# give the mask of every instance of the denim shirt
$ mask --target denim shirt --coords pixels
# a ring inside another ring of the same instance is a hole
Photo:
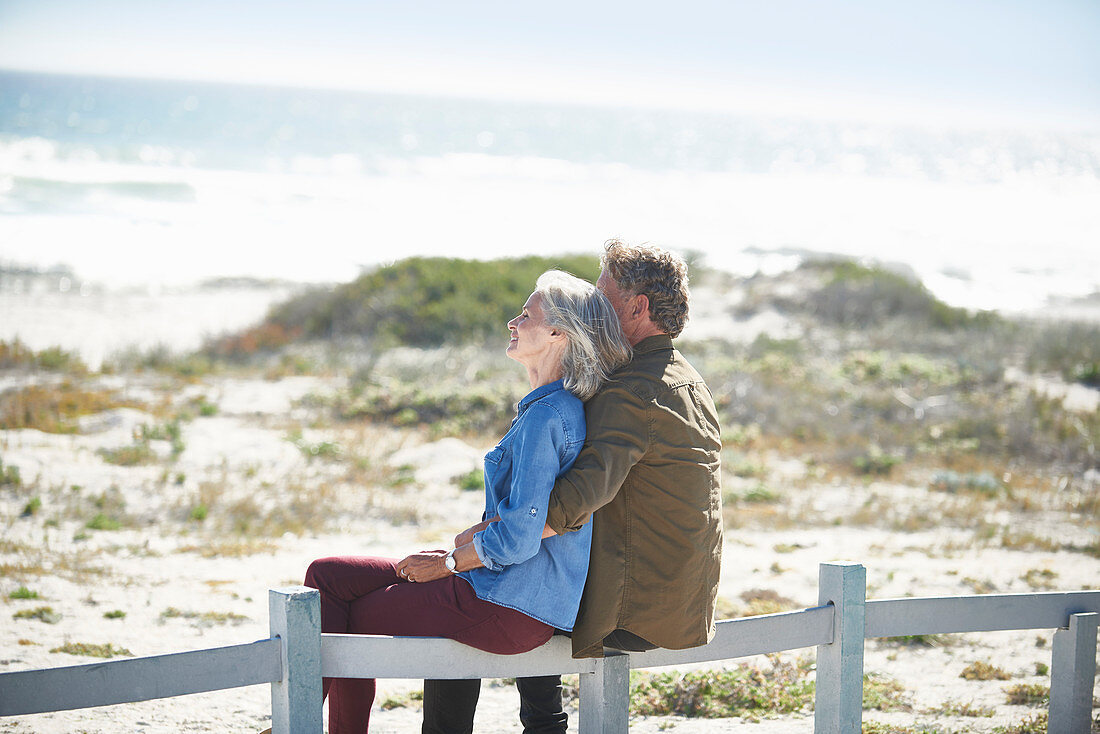
[[[512,608],[559,629],[572,630],[587,574],[591,539],[591,522],[578,531],[542,539],[549,499],[555,479],[571,467],[582,447],[585,436],[584,405],[558,381],[536,388],[519,402],[517,414],[508,432],[485,458],[484,468],[486,499],[484,519],[499,515],[501,519],[474,536],[473,545],[484,567],[460,573],[473,587],[479,599]]]

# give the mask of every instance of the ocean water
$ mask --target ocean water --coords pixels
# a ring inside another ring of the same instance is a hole
[[[789,268],[809,254],[836,253],[899,264],[912,270],[938,295],[955,305],[1027,312],[1051,300],[1100,292],[1100,132],[953,129],[685,112],[562,106],[328,91],[76,77],[0,72],[0,264],[45,268],[64,263],[80,278],[115,288],[138,286],[157,292],[210,278],[236,276],[306,281],[347,281],[369,266],[416,254],[487,258],[532,253],[595,252],[609,236],[651,242],[701,254],[708,264],[743,274]]]

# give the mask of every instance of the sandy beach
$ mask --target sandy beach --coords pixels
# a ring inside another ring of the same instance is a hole
[[[441,437],[422,427],[331,419],[328,405],[348,387],[346,375],[211,374],[183,381],[157,372],[89,375],[79,381],[87,391],[106,390],[126,405],[84,415],[72,433],[49,433],[29,428],[0,431],[2,467],[18,467],[19,480],[0,486],[0,614],[0,672],[95,662],[64,651],[67,644],[105,645],[117,655],[147,655],[246,642],[267,637],[267,589],[300,583],[305,567],[317,556],[364,553],[398,555],[443,545],[480,516],[482,493],[459,486],[494,443],[496,435]],[[778,495],[771,502],[728,505],[720,608],[723,618],[761,612],[767,600],[793,608],[816,604],[818,564],[832,560],[855,560],[867,566],[868,598],[1100,588],[1100,556],[1065,549],[1097,543],[1094,520],[1054,502],[1028,510],[930,489],[932,477],[915,470],[902,478],[840,475],[768,445],[744,453],[756,468],[750,473],[727,468],[725,492],[742,498],[763,480]],[[897,727],[889,731],[994,732],[1043,709],[1007,703],[1006,687],[1049,683],[1051,630],[942,636],[916,642],[867,641],[866,670],[898,682],[895,710],[867,710],[864,719]],[[269,689],[258,687],[142,703],[2,719],[0,730],[20,733],[101,732],[258,731],[270,725]],[[632,732],[748,732],[778,734],[813,731],[812,711],[706,720],[679,716],[635,716]],[[720,333],[748,342],[760,333],[787,336],[798,330],[776,313],[738,320],[717,300],[699,311],[694,339]],[[420,710],[406,694],[419,688],[419,681],[380,681],[372,732],[419,732]],[[517,695],[511,684],[484,681],[477,731],[520,732]],[[977,537],[974,528],[985,521],[1060,542],[1011,545]],[[3,390],[58,384],[69,378],[45,372],[12,370],[0,375]],[[1007,680],[966,680],[959,675],[975,661],[1003,670]],[[1074,410],[1096,411],[1096,389],[1073,390]],[[1074,481],[1073,490],[1095,498],[1100,476],[1094,471]],[[915,516],[956,517],[966,505],[973,522],[915,522]],[[150,453],[134,463],[119,460],[119,451],[137,446]],[[768,658],[726,661],[768,669]],[[814,655],[813,649],[782,654],[787,662]],[[1038,376],[1018,374],[1014,382],[1027,385]],[[1040,389],[1062,389],[1045,377]],[[403,359],[439,359],[427,353]]]

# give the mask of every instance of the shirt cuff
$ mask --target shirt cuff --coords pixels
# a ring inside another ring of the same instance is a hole
[[[505,568],[500,564],[496,563],[493,559],[489,557],[483,546],[482,537],[482,532],[478,532],[473,537],[472,543],[475,551],[483,566],[490,570],[498,572]]]
[[[549,500],[546,523],[555,533],[559,535],[580,530],[589,517],[587,513],[577,525],[570,525],[564,510],[556,497],[552,494]]]

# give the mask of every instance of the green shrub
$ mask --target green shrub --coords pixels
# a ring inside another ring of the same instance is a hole
[[[710,718],[738,716],[753,717],[762,715],[792,713],[812,705],[814,685],[808,678],[809,663],[804,661],[794,664],[772,657],[772,668],[764,669],[743,665],[730,670],[658,673],[631,672],[631,713],[635,715],[675,715]]]
[[[1100,385],[1100,325],[1080,322],[1039,322],[1031,325],[1025,332],[1027,354],[1025,364],[1030,371],[1057,373],[1068,380],[1095,386]]]
[[[353,335],[383,344],[426,346],[472,342],[503,334],[505,324],[516,315],[533,288],[538,275],[551,268],[559,268],[593,281],[598,274],[598,259],[591,256],[570,255],[557,257],[531,257],[482,261],[448,258],[409,258],[365,274],[349,284],[307,292],[273,308],[260,329],[278,330],[285,343],[299,335],[306,338],[330,338]],[[251,346],[224,342],[212,348],[217,353],[247,352]]]
[[[864,454],[855,457],[852,461],[852,466],[857,473],[865,475],[886,476],[890,475],[894,467],[902,461],[901,457],[885,453],[873,446],[869,451]]]
[[[42,506],[42,502],[40,498],[36,496],[27,501],[22,510],[21,517],[32,517],[38,513]]]
[[[977,705],[972,702],[966,702],[947,700],[938,708],[928,712],[948,716],[956,716],[974,718],[988,718],[995,715],[995,708]]]
[[[86,372],[87,368],[77,354],[64,350],[58,346],[50,347],[39,352],[35,352],[17,338],[11,342],[0,340],[0,369],[19,368],[37,368],[45,370],[81,374]]]
[[[998,680],[1009,680],[1012,676],[1002,669],[987,662],[983,661],[975,661],[964,668],[959,677],[968,680],[977,680],[981,681]]]
[[[132,444],[112,449],[100,448],[96,452],[106,463],[121,466],[137,466],[155,462],[158,457],[146,440],[137,440]]]
[[[1046,711],[1027,715],[1023,719],[1008,725],[995,727],[993,731],[997,734],[1047,734],[1048,730],[1048,714]],[[1092,730],[1096,732],[1097,728],[1094,723]]]
[[[1005,688],[1007,704],[1036,706],[1045,705],[1049,700],[1050,691],[1049,686],[1037,683],[1033,684],[1020,683]]]
[[[469,491],[476,490],[480,490],[484,488],[484,475],[482,470],[476,468],[466,473],[456,476],[453,480],[461,490]]]
[[[936,490],[954,493],[964,490],[972,491],[990,496],[998,494],[1004,489],[1004,485],[989,472],[971,473],[960,474],[950,470],[935,472],[930,482],[930,487]]]
[[[0,457],[0,486],[9,486],[17,488],[22,487],[22,479],[19,467],[9,464],[6,467]]]
[[[66,379],[58,384],[46,385],[42,384],[4,391],[0,396],[0,429],[17,429],[30,428],[49,433],[74,433],[77,428],[76,418],[120,407],[141,407],[133,401],[119,398],[114,391],[103,389],[87,389]]]
[[[173,607],[169,607],[162,612],[160,616],[161,620],[174,619],[185,619],[194,621],[199,626],[207,626],[227,624],[238,625],[248,620],[246,616],[231,612],[197,612],[190,610],[183,610]]]
[[[990,313],[971,314],[965,309],[952,307],[936,298],[920,281],[880,267],[867,267],[850,260],[807,262],[800,267],[804,270],[821,272],[825,277],[825,283],[821,288],[809,294],[808,305],[812,313],[826,321],[849,327],[863,327],[882,324],[892,319],[904,318],[936,329],[955,329],[980,324],[988,324],[996,321],[996,316]]]
[[[423,700],[423,690],[413,690],[404,693],[387,695],[380,702],[378,707],[382,710],[391,710],[397,708],[415,707],[422,704]]]
[[[31,619],[40,621],[49,624],[57,624],[61,619],[61,615],[48,606],[42,606],[32,609],[26,609],[18,611],[13,614],[13,619]]]
[[[39,595],[37,591],[30,590],[25,586],[21,586],[8,594],[8,599],[16,599],[23,600],[38,599]]]
[[[50,653],[66,653],[71,655],[86,656],[109,659],[118,656],[132,656],[131,652],[125,648],[115,646],[111,643],[96,644],[90,643],[78,643],[68,642],[60,646],[50,649]]]
[[[96,513],[85,525],[86,528],[93,530],[109,531],[118,530],[122,527],[122,523],[118,518],[102,513]]]
[[[898,681],[874,674],[865,674],[864,678],[863,697],[863,706],[864,710],[893,711],[909,711],[912,707],[905,697],[905,689]]]
[[[742,493],[740,499],[748,503],[755,504],[767,504],[777,502],[781,500],[781,496],[776,492],[763,483],[757,483]]]

